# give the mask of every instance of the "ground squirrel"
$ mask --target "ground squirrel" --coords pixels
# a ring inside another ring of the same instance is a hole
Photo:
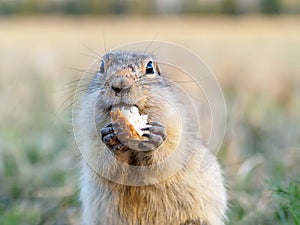
[[[220,167],[217,161],[213,160],[210,166],[204,171],[200,171],[200,162],[207,149],[197,141],[195,136],[190,133],[188,125],[193,123],[187,112],[183,121],[187,125],[180,125],[175,113],[167,102],[171,102],[180,107],[185,107],[183,94],[167,79],[161,74],[158,63],[152,55],[145,52],[110,51],[104,54],[99,65],[99,70],[92,79],[76,111],[75,128],[77,130],[80,141],[79,147],[83,157],[81,166],[80,197],[82,204],[82,224],[87,225],[219,225],[224,224],[227,199]],[[127,107],[136,106],[142,114],[148,115],[149,123],[146,129],[148,132],[139,146],[140,149],[132,149],[126,146],[119,140],[111,123],[110,113],[114,108],[123,106]],[[169,163],[161,165],[162,178],[164,171],[168,171],[168,167],[183,164],[183,159],[196,144],[198,145],[190,158],[179,171],[164,179],[142,176],[129,177],[127,172],[131,169],[119,171],[120,167],[118,163],[141,169],[164,162],[167,158],[171,158]],[[179,152],[174,158],[170,157],[179,145]],[[114,156],[115,161],[110,160],[108,156]],[[106,179],[107,174],[114,179]],[[180,139],[181,145],[177,144]],[[106,175],[101,174],[104,170]],[[214,159],[212,153],[210,158]]]

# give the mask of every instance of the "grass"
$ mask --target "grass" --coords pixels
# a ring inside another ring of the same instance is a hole
[[[23,112],[27,116],[22,120],[18,120],[18,114],[15,118],[13,115],[3,118],[1,133],[1,142],[2,146],[1,151],[1,171],[0,175],[1,181],[0,196],[0,224],[54,224],[55,222],[62,223],[71,215],[64,215],[69,211],[76,211],[78,206],[75,174],[76,166],[72,166],[75,160],[75,152],[72,148],[71,140],[72,134],[66,117],[59,116],[55,117],[53,115],[54,110],[46,91],[48,83],[34,76],[23,85],[28,85],[30,92],[26,101],[26,106],[22,107]]]
[[[287,181],[282,181],[279,183],[273,182],[275,181],[270,181],[270,185],[272,193],[272,195],[277,204],[277,207],[275,213],[275,218],[285,225],[290,224],[299,225],[300,223],[300,214],[299,210],[300,206],[300,177],[296,177],[292,179]]]
[[[294,209],[283,204],[284,194],[277,192],[282,189],[281,183],[290,177],[293,189],[289,188],[285,189],[287,194],[295,195],[295,191],[299,190],[299,183],[294,183],[293,179],[297,179],[299,168],[298,162],[300,158],[298,152],[300,148],[294,147],[289,148],[290,143],[297,143],[299,132],[297,127],[299,119],[297,115],[295,118],[288,116],[288,107],[280,105],[277,101],[261,94],[258,96],[253,94],[247,102],[246,106],[241,107],[242,117],[235,117],[235,127],[228,130],[235,130],[239,135],[234,136],[236,140],[224,139],[230,143],[228,148],[224,150],[222,157],[235,157],[236,152],[228,152],[233,140],[239,149],[238,156],[241,162],[233,166],[233,170],[229,172],[232,177],[229,187],[231,195],[231,209],[229,213],[229,224],[295,224],[292,219],[293,210],[299,211],[299,204],[294,204]],[[275,193],[281,196],[281,200],[275,199]],[[290,215],[287,219],[278,215]],[[292,93],[291,98],[296,97]],[[289,101],[295,101],[290,99]]]
[[[227,131],[219,157],[224,167],[231,207],[228,214],[228,225],[249,224],[298,224],[300,208],[299,203],[299,180],[300,158],[299,152],[300,138],[300,102],[299,80],[300,68],[296,59],[300,58],[300,47],[298,26],[299,18],[210,18],[155,18],[147,23],[147,28],[141,33],[142,21],[147,19],[123,18],[122,22],[115,18],[51,18],[0,19],[1,31],[5,31],[5,35],[0,34],[0,98],[2,105],[0,109],[1,124],[0,129],[0,224],[8,225],[13,224],[78,224],[79,207],[77,178],[78,170],[77,152],[74,143],[69,113],[57,110],[65,98],[63,88],[66,83],[79,78],[81,74],[64,68],[68,67],[85,68],[93,59],[85,55],[93,54],[79,44],[84,43],[96,51],[103,52],[102,32],[99,26],[103,26],[107,48],[129,41],[154,38],[152,27],[159,33],[159,39],[174,41],[190,48],[203,57],[214,71],[224,91],[228,113]],[[178,29],[182,29],[182,36],[176,38],[173,34]],[[118,32],[121,28],[127,30],[122,37],[118,36]]]

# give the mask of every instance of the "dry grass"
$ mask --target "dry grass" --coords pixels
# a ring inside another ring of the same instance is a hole
[[[0,138],[0,224],[76,224],[76,215],[78,208],[76,197],[77,186],[76,175],[76,151],[74,147],[67,113],[58,110],[64,99],[65,91],[61,91],[67,82],[80,78],[82,74],[66,67],[85,69],[96,55],[82,45],[85,45],[101,54],[107,49],[128,42],[147,39],[155,39],[175,42],[193,50],[208,63],[215,73],[225,93],[228,112],[228,128],[220,156],[225,169],[232,206],[229,216],[230,220],[229,224],[281,224],[275,213],[277,205],[270,196],[267,179],[278,181],[287,180],[299,171],[300,113],[299,91],[300,79],[300,31],[298,27],[300,18],[294,17],[263,18],[253,17],[216,18],[212,17],[197,18],[161,17],[109,17],[89,18],[35,17],[33,18],[1,18],[0,23],[0,99],[1,103],[0,114],[1,121]]]

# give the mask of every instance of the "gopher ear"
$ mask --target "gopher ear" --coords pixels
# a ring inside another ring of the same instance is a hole
[[[104,60],[101,60],[100,69],[100,73],[104,73],[104,68],[105,64],[104,66]]]

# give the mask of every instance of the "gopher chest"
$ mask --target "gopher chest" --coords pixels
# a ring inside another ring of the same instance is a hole
[[[195,191],[188,187],[173,185],[151,185],[153,186],[135,187],[129,187],[127,186],[118,192],[118,198],[116,202],[119,213],[120,216],[127,220],[129,224],[179,224],[183,224],[188,220],[192,218],[197,219],[199,218],[199,201]]]

